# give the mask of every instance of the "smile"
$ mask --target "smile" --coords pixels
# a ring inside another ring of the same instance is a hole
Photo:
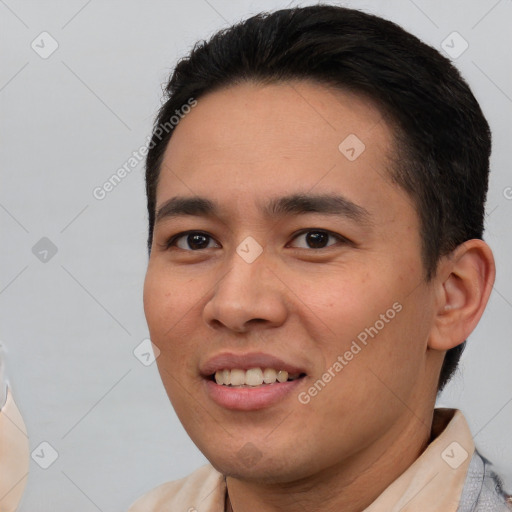
[[[287,397],[294,396],[306,377],[306,369],[301,365],[286,361],[276,356],[259,352],[244,353],[222,352],[210,358],[200,365],[199,372],[203,379],[204,391],[208,400],[225,409],[240,411],[252,411],[264,409],[283,402]]]
[[[288,381],[292,381],[297,379],[304,375],[299,373],[290,374],[285,370],[278,370],[271,368],[266,368],[262,370],[261,368],[251,368],[247,370],[239,369],[225,369],[216,371],[212,377],[218,385],[234,387],[254,387],[273,384],[277,382],[282,383]]]

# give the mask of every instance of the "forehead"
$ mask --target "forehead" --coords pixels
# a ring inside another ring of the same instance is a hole
[[[174,131],[164,155],[157,193],[157,205],[173,195],[209,195],[225,201],[227,195],[238,201],[254,197],[255,201],[274,195],[276,190],[328,192],[340,187],[349,192],[355,201],[362,200],[366,192],[360,186],[370,179],[374,187],[379,185],[376,180],[392,186],[389,179],[390,153],[393,146],[393,133],[374,104],[361,96],[312,82],[299,81],[263,85],[250,82],[224,88],[199,98],[197,106],[181,119]]]

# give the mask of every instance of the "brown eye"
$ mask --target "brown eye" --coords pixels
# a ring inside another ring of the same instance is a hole
[[[342,241],[343,238],[335,235],[323,230],[309,230],[301,233],[295,237],[294,241],[303,241],[299,245],[295,245],[295,247],[310,249],[322,249],[334,244],[338,241]],[[330,243],[330,239],[332,240]]]
[[[329,240],[329,234],[322,232],[317,232],[313,231],[306,234],[306,242],[309,247],[316,248],[322,248],[326,246]]]
[[[202,232],[186,232],[177,235],[172,238],[167,245],[167,249],[175,246],[182,250],[191,251],[196,251],[213,247],[219,247],[219,246],[210,235]],[[213,245],[211,245],[213,241]]]

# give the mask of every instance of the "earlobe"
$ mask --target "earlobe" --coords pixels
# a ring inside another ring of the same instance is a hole
[[[495,264],[492,252],[488,245],[482,240],[472,239],[459,246],[451,253],[440,261],[434,285],[436,289],[436,315],[429,339],[429,348],[436,350],[445,351],[463,343],[476,326],[481,317],[486,306],[495,280]]]

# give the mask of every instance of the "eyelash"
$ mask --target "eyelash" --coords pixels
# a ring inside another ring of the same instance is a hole
[[[313,232],[327,234],[343,244],[347,244],[354,245],[350,240],[343,236],[325,229],[315,228],[307,228],[293,234],[292,241],[302,235]],[[209,234],[203,231],[192,230],[181,232],[169,238],[167,242],[163,245],[166,250],[176,247],[175,243],[181,238],[193,234],[199,234],[211,239],[212,240],[216,240]],[[332,244],[325,247],[317,248],[306,248],[309,250],[320,251],[324,249],[328,249],[336,244]],[[200,252],[206,249],[186,249],[176,248],[188,252]],[[295,247],[295,249],[307,249],[302,247]]]

